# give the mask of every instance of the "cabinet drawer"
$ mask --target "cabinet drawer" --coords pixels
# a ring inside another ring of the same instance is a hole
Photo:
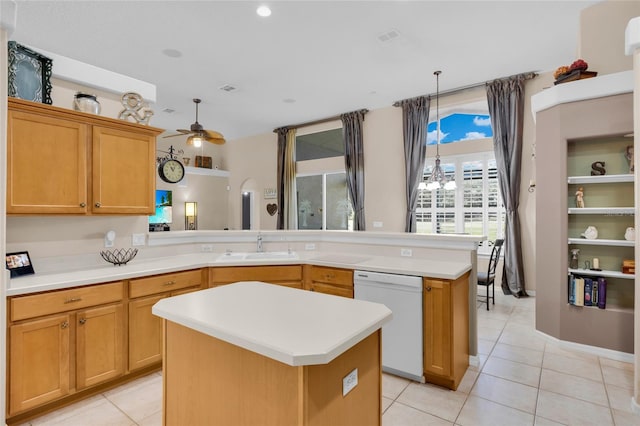
[[[11,321],[15,321],[62,312],[119,301],[123,299],[123,282],[115,282],[115,283],[95,285],[51,292],[33,295],[14,297],[10,299]]]
[[[353,271],[351,270],[326,267],[312,266],[310,275],[311,281],[344,286],[353,287]]]
[[[299,265],[286,265],[282,266],[259,266],[237,267],[219,267],[210,269],[210,284],[228,283],[240,281],[261,281],[271,283],[275,283],[284,281],[293,282],[301,282],[302,278],[302,267]]]
[[[189,287],[200,286],[202,281],[202,273],[200,269],[195,270],[159,275],[145,278],[133,279],[129,281],[129,297],[134,298],[176,290]]]
[[[353,298],[354,296],[353,288],[346,287],[327,284],[316,282],[312,282],[309,289],[311,291],[350,298]]]

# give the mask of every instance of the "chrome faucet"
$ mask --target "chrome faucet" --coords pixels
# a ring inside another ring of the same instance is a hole
[[[262,243],[263,241],[262,237],[260,233],[258,233],[257,238],[257,252],[261,253],[262,251],[263,253],[263,247]]]

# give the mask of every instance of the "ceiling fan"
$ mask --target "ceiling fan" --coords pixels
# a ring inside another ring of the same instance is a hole
[[[202,141],[205,141],[216,144],[224,144],[225,140],[222,134],[218,132],[210,130],[205,130],[202,125],[198,121],[198,104],[201,103],[201,99],[194,98],[193,101],[196,105],[196,121],[190,126],[190,130],[182,129],[177,129],[178,134],[165,136],[165,138],[186,135],[190,135],[187,140],[187,144],[192,146],[199,147],[202,145]]]

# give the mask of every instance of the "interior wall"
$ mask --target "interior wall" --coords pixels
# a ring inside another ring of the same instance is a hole
[[[633,66],[632,56],[626,56],[624,51],[625,43],[625,30],[629,21],[635,17],[640,16],[640,1],[633,1],[610,0],[601,2],[583,10],[580,16],[580,25],[577,54],[576,58],[567,58],[567,64],[558,65],[568,65],[577,58],[582,58],[589,64],[589,71],[598,71],[599,75],[631,70]]]

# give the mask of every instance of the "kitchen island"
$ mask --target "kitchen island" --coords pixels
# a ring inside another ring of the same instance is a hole
[[[163,420],[165,425],[191,424],[228,425],[326,425],[330,424],[381,425],[381,326],[391,319],[391,311],[383,305],[293,289],[259,282],[241,282],[161,300],[153,306],[153,313],[164,319],[163,370]]]

